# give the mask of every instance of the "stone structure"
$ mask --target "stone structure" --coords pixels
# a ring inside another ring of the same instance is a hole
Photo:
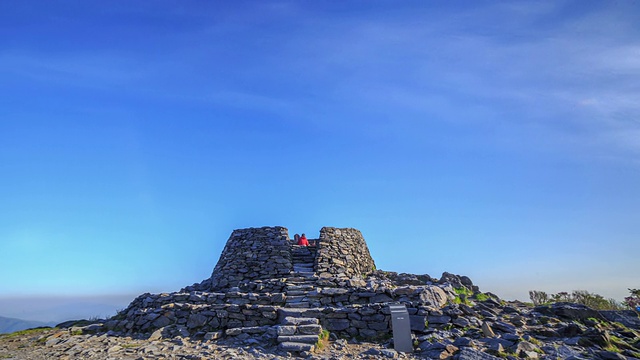
[[[147,333],[153,337],[192,336],[210,339],[251,336],[278,343],[284,351],[307,351],[313,349],[323,328],[339,337],[358,337],[366,339],[387,338],[390,334],[390,315],[387,304],[393,302],[405,303],[410,311],[413,331],[427,331],[426,323],[446,321],[447,315],[440,310],[456,296],[450,284],[432,283],[429,276],[405,276],[377,271],[366,243],[360,231],[350,228],[323,227],[314,246],[298,246],[290,239],[286,228],[277,226],[234,230],[231,235],[210,278],[171,294],[143,294],[133,301],[127,308],[104,324],[107,329],[124,332],[128,334]]]
[[[278,280],[289,276],[294,270],[294,252],[298,248],[289,237],[287,228],[277,226],[273,227],[251,228],[234,230],[230,237],[210,278],[198,285],[194,285],[190,290],[213,291],[222,291],[235,287],[247,290],[254,290],[275,292],[282,291],[277,285],[285,285]],[[315,246],[308,247],[311,252],[308,256],[309,270],[316,273],[323,278],[351,278],[364,276],[375,270],[375,264],[360,230],[349,228],[322,227]]]
[[[330,227],[323,227],[320,232],[320,236],[318,244],[318,253],[316,258],[315,271],[322,277],[332,277],[332,276],[349,278],[366,275],[375,270],[375,264],[370,254],[364,238],[359,230],[351,228],[345,228],[341,229]]]
[[[291,241],[285,227],[264,227],[234,230],[210,278],[174,293],[141,295],[117,315],[100,324],[81,330],[92,333],[99,329],[136,338],[145,335],[153,347],[156,340],[175,337],[230,343],[249,348],[257,344],[262,348],[271,348],[288,358],[287,352],[302,353],[305,357],[329,331],[336,345],[349,340],[384,341],[391,336],[389,303],[401,303],[407,306],[414,343],[422,358],[497,359],[494,355],[536,358],[544,352],[546,358],[594,358],[603,359],[640,358],[640,321],[634,312],[604,312],[563,303],[533,308],[516,302],[508,304],[490,293],[481,293],[468,277],[444,272],[439,280],[426,275],[399,274],[377,270],[361,233],[355,229],[322,228],[314,246],[298,246]],[[398,354],[376,350],[366,358],[395,358]],[[114,347],[107,352],[128,351]],[[612,351],[617,346],[624,356]]]
[[[225,247],[208,283],[209,290],[220,290],[237,286],[242,283],[258,280],[263,280],[286,277],[292,271],[291,254],[291,242],[286,228],[278,226],[274,227],[253,228],[234,230],[227,242]]]

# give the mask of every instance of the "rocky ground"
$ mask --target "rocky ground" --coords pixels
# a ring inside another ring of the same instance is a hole
[[[415,352],[408,354],[395,352],[391,338],[377,343],[360,342],[356,339],[338,339],[333,336],[315,352],[290,353],[283,351],[275,344],[251,337],[233,337],[211,340],[177,337],[167,339],[151,335],[132,337],[113,332],[101,332],[101,324],[63,324],[61,328],[33,330],[0,336],[0,359],[259,359],[305,358],[310,359],[446,359],[479,360],[528,358],[533,359],[640,359],[640,320],[635,312],[610,312],[593,310],[576,304],[560,303],[549,306],[535,308],[519,302],[504,302],[490,297],[481,301],[468,299],[459,304],[453,303],[443,308],[441,316],[430,316],[428,331],[413,338]]]
[[[242,343],[223,341],[204,341],[181,338],[150,340],[104,334],[81,334],[82,330],[78,328],[68,329],[42,329],[0,337],[0,359],[42,360],[49,359],[117,359],[127,360],[142,359],[284,359],[296,358],[323,359],[375,359],[379,358],[392,359],[418,359],[422,357],[399,353],[382,345],[369,343],[351,344],[341,339],[333,342],[323,350],[312,353],[306,352],[295,354],[280,350],[276,347],[265,347],[248,340]]]

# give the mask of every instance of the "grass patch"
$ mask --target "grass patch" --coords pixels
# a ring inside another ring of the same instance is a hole
[[[464,304],[468,306],[472,306],[473,305],[464,295],[462,296],[456,296],[451,302],[454,304],[461,305],[459,304]]]
[[[39,328],[35,328],[17,331],[12,333],[0,335],[0,338],[9,338],[27,335],[33,335],[42,333],[56,328],[46,327],[37,327]]]
[[[634,350],[634,347],[629,344],[622,339],[616,336],[613,336],[613,334],[610,338],[612,345],[620,349],[623,349]]]
[[[533,344],[538,346],[542,346],[544,344],[541,341],[533,337],[529,337],[527,341]]]
[[[487,295],[483,293],[478,293],[477,295],[476,293],[475,299],[482,302],[488,300],[490,297]]]
[[[318,336],[318,340],[315,345],[317,351],[321,351],[327,347],[329,340],[330,332],[324,328]]]
[[[454,288],[454,292],[458,295],[462,295],[467,296],[469,297],[473,295],[473,291],[468,289],[465,287],[461,287],[459,288]]]

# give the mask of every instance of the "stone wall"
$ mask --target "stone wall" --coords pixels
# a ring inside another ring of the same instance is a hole
[[[211,278],[205,281],[207,290],[214,291],[231,288],[250,281],[274,279],[288,276],[292,269],[291,256],[291,242],[286,228],[280,226],[272,227],[251,228],[234,230],[226,244],[219,260],[213,271]]]
[[[375,270],[375,263],[371,256],[366,243],[360,231],[352,228],[343,228],[323,227],[320,232],[320,236],[316,258],[316,271],[320,277],[343,277],[352,278],[358,276],[363,276]]]
[[[135,299],[125,310],[105,323],[106,329],[123,331],[128,334],[150,333],[163,328],[176,332],[170,336],[187,336],[203,333],[221,331],[228,335],[242,330],[232,329],[277,326],[286,316],[316,318],[323,327],[341,337],[358,336],[371,339],[382,337],[390,333],[390,315],[388,307],[389,302],[406,304],[411,317],[412,331],[426,331],[426,322],[447,323],[458,316],[443,308],[447,302],[447,295],[441,287],[432,285],[425,286],[405,286],[392,289],[381,287],[376,289],[336,288],[321,288],[313,296],[323,306],[303,309],[284,308],[286,297],[283,293],[271,294],[247,293],[232,291],[222,293],[204,292],[144,294]]]

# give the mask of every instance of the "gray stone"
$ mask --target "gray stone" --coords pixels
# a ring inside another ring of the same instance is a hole
[[[454,341],[453,345],[459,348],[462,347],[476,347],[477,345],[475,341],[473,339],[465,337],[459,337]]]
[[[623,355],[616,352],[610,351],[599,351],[597,354],[598,358],[604,360],[625,360],[628,358]]]
[[[410,315],[410,322],[411,330],[414,331],[421,331],[425,330],[427,326],[426,327],[427,318],[426,316],[414,315]]]
[[[49,338],[45,343],[46,346],[53,346],[61,342],[63,340],[60,338]]]
[[[440,287],[436,286],[424,286],[419,293],[419,297],[420,301],[426,304],[431,305],[438,308],[442,308],[448,301],[448,297],[446,293]]]
[[[208,332],[204,335],[204,339],[207,340],[216,340],[222,337],[223,333],[222,331],[216,331],[214,332]]]
[[[603,317],[609,321],[614,322],[618,322],[629,328],[640,329],[640,318],[638,315],[638,313],[632,310],[626,310],[624,311],[601,311],[599,312]]]
[[[430,316],[432,315],[428,316],[428,323],[431,324],[446,324],[450,322],[451,321],[451,317],[447,315],[437,316]]]
[[[318,325],[302,325],[298,326],[298,331],[300,334],[311,335],[316,335],[320,334],[322,330],[322,326]]]
[[[381,351],[380,349],[380,354],[386,357],[387,358],[395,359],[398,358],[398,352],[392,349],[382,349]]]
[[[163,336],[164,328],[160,328],[156,330],[149,336],[148,340],[152,341],[161,339]]]
[[[487,322],[483,322],[482,325],[482,331],[484,336],[487,337],[495,337],[495,334],[491,327]]]
[[[589,318],[604,319],[604,317],[596,310],[594,310],[584,305],[564,302],[558,302],[548,306],[538,306],[533,310],[545,315],[563,318],[573,320],[584,320]]]
[[[384,303],[391,302],[394,300],[386,294],[378,294],[370,298],[370,302],[373,303]]]
[[[119,351],[123,349],[124,348],[118,345],[116,345],[107,349],[107,353],[111,354]]]
[[[492,328],[499,331],[504,333],[515,334],[516,332],[516,327],[513,325],[501,321],[497,321],[493,323]]]
[[[330,331],[339,331],[347,329],[350,325],[350,321],[345,319],[327,319],[326,329]]]
[[[199,314],[192,314],[189,318],[187,324],[187,328],[191,329],[204,326],[207,322],[208,320],[207,316],[206,316]]]
[[[495,356],[482,352],[478,350],[466,347],[460,349],[460,353],[459,351],[457,360],[502,360]]]
[[[455,319],[454,320],[453,318],[452,323],[458,327],[463,328],[471,326],[471,324],[469,320],[464,317],[460,317]]]
[[[308,351],[313,351],[314,347],[314,345],[305,343],[289,342],[283,342],[279,344],[279,348],[285,351],[295,352]]]
[[[298,326],[288,325],[284,325],[286,326],[280,325],[282,326],[277,326],[277,335],[292,335],[296,333],[297,327]]]
[[[156,328],[161,328],[171,324],[172,322],[169,318],[165,316],[162,316],[153,321],[153,326]]]

